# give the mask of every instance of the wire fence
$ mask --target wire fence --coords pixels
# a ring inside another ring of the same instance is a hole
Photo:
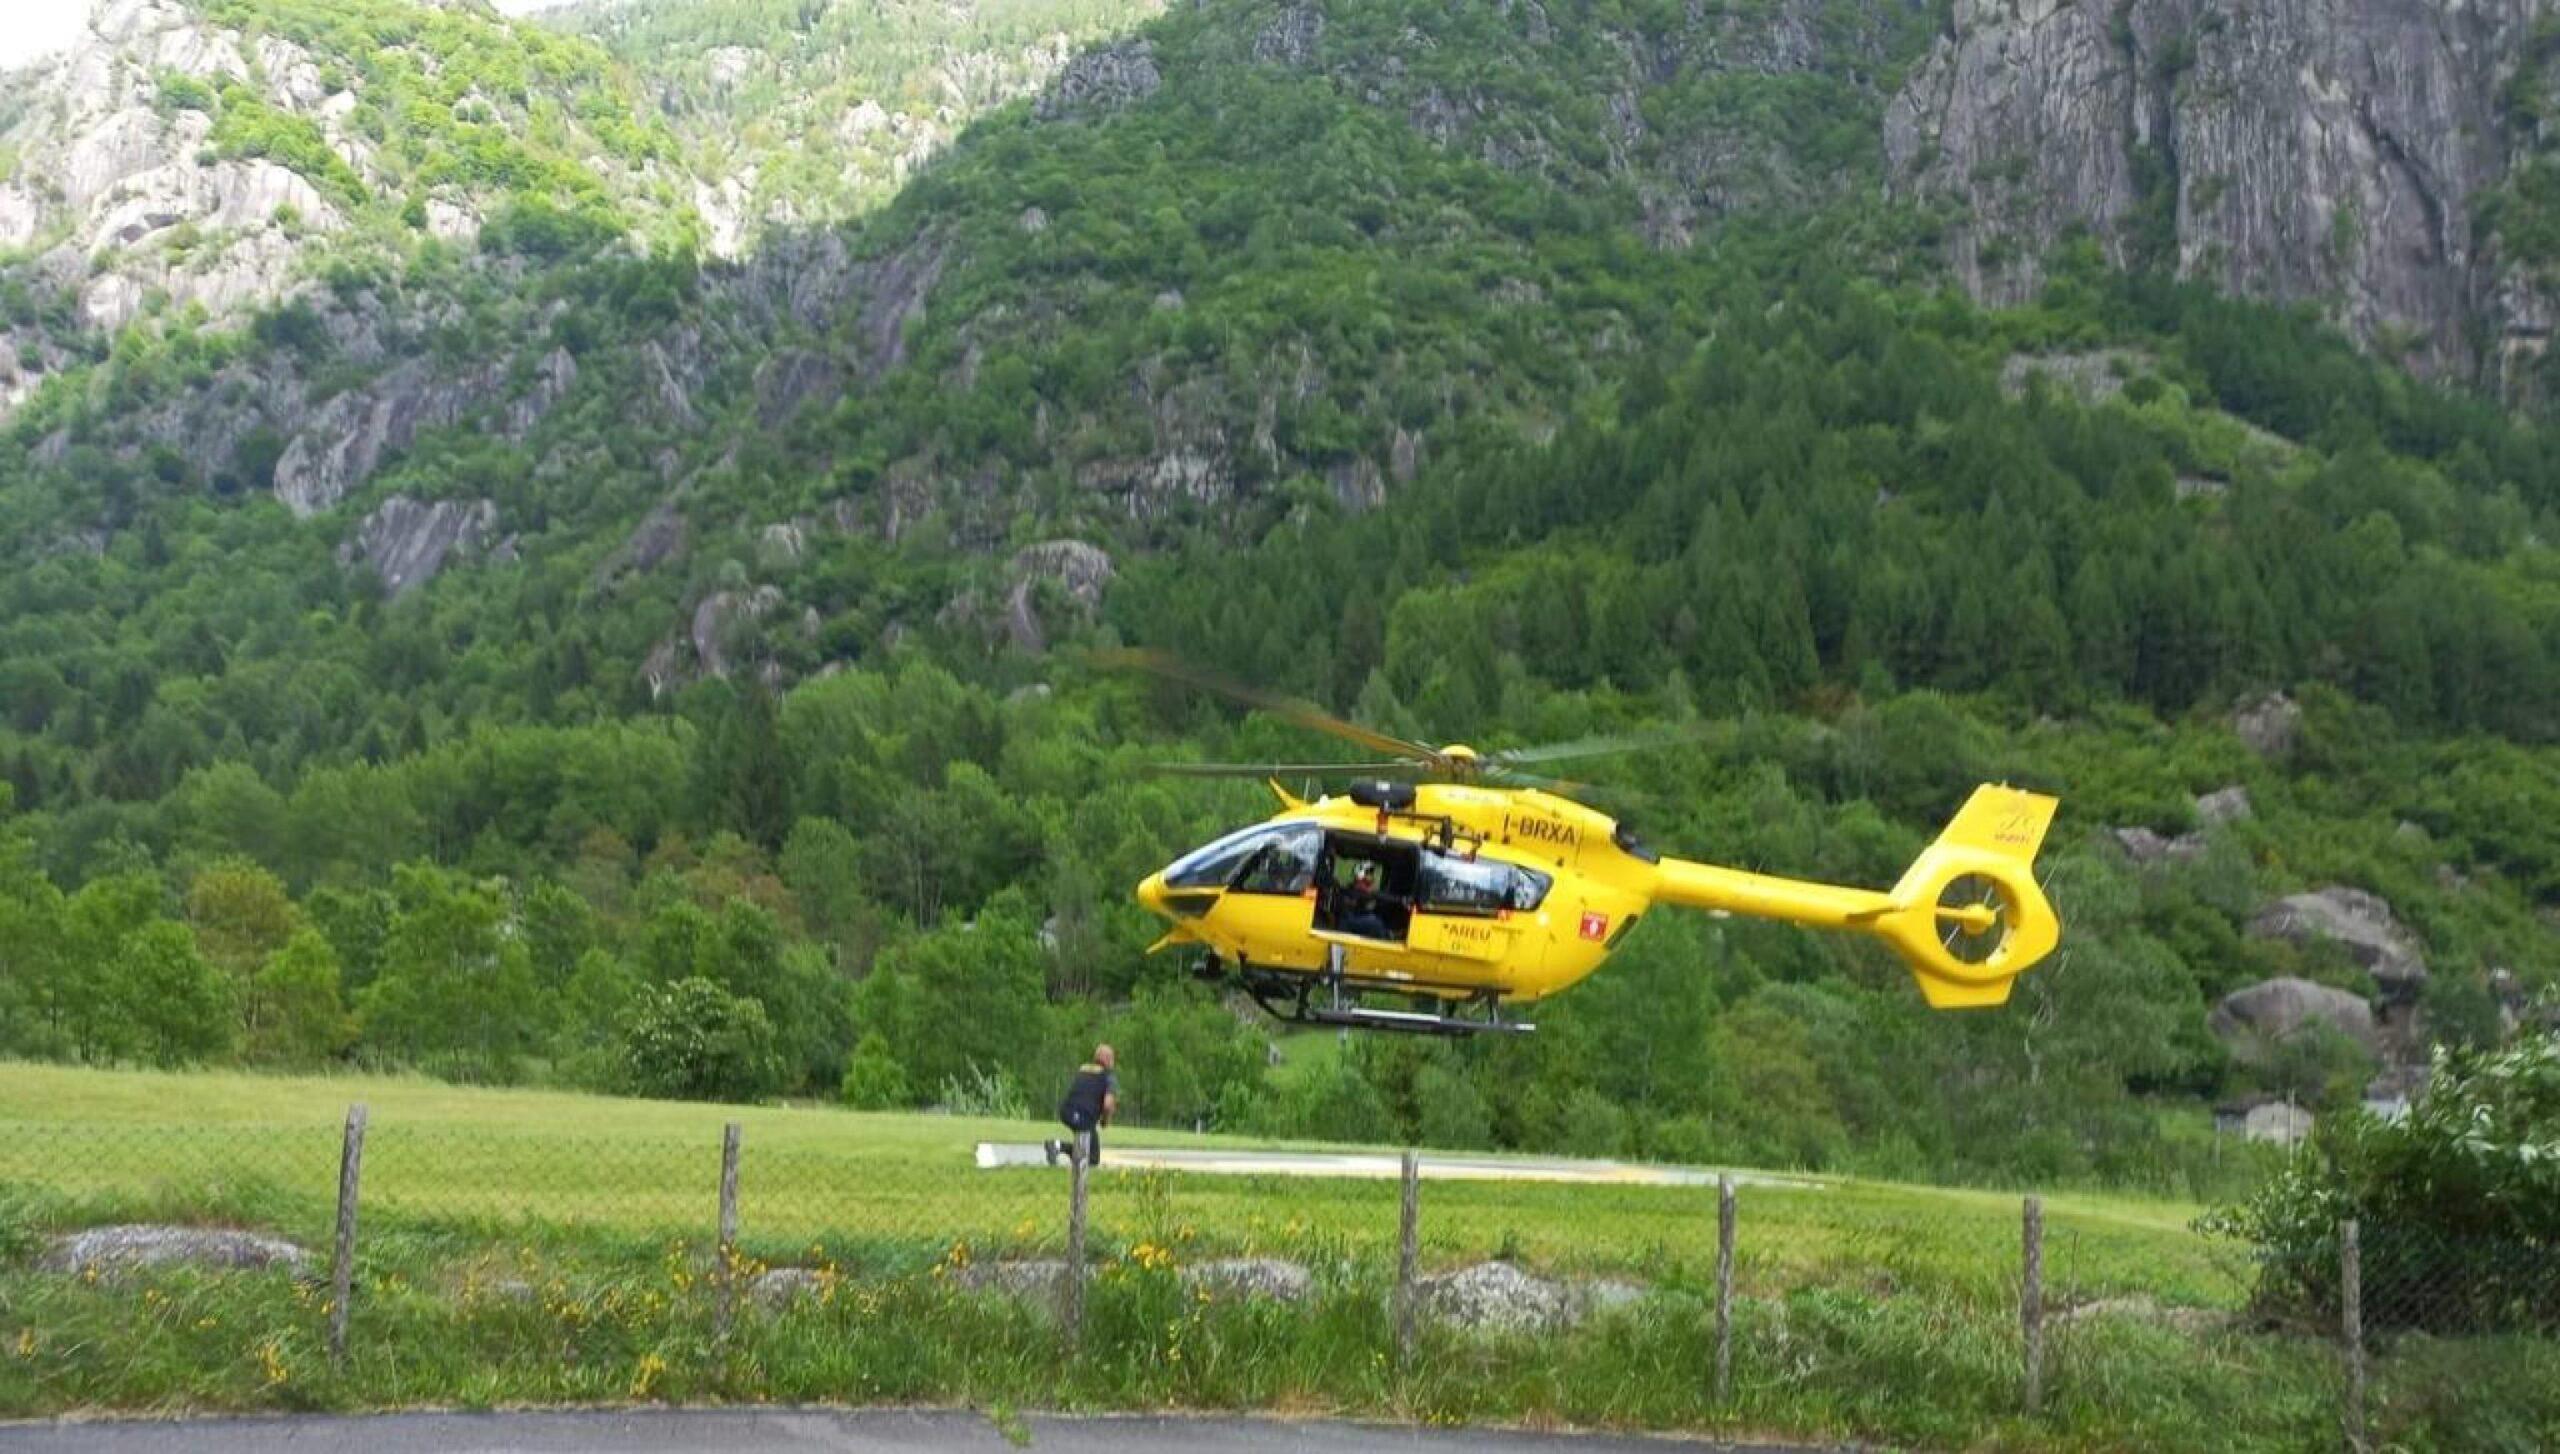
[[[158,1244],[111,1230],[136,1225],[240,1229],[305,1248],[295,1315],[317,1317],[335,1353],[367,1336],[367,1308],[425,1296],[472,1308],[528,1302],[572,1321],[626,1305],[621,1272],[671,1270],[672,1316],[698,1316],[714,1331],[857,1288],[867,1299],[912,1286],[985,1295],[1073,1351],[1084,1339],[1085,1289],[1125,1271],[1168,1272],[1199,1293],[1290,1303],[1332,1296],[1371,1300],[1398,1359],[1434,1328],[1539,1336],[1583,1327],[1637,1305],[1692,1330],[1696,1378],[1717,1403],[1740,1411],[1844,1365],[1879,1321],[1913,1320],[1913,1335],[1980,1385],[1973,1395],[2027,1416],[2105,1385],[2130,1336],[2275,1337],[2329,1353],[2339,1439],[2360,1448],[2440,1398],[2448,1348],[2560,1334],[2560,1248],[2343,1222],[2334,1243],[2285,1260],[2238,1246],[2200,1257],[2186,1228],[2145,1222],[2096,1200],[2050,1211],[2038,1198],[1952,1192],[1927,1200],[1844,1184],[1691,1176],[1660,1185],[1600,1169],[1577,1181],[1488,1180],[1484,1162],[1372,1158],[1354,1174],[1308,1177],[1059,1165],[1023,1146],[969,1163],[833,1133],[667,1139],[395,1122],[341,1126],[257,1122],[82,1125],[12,1122],[0,1139],[0,1263],[96,1279],[150,1272]]]

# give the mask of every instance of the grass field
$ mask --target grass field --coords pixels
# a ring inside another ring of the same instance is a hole
[[[730,1108],[446,1086],[414,1079],[177,1075],[0,1064],[0,1417],[90,1408],[169,1410],[613,1401],[912,1400],[1075,1407],[1259,1407],[1425,1419],[1557,1422],[1878,1438],[1931,1446],[2303,1448],[2334,1431],[2335,1363],[2317,1340],[2227,1329],[2199,1334],[2152,1317],[2063,1316],[2096,1300],[2140,1296],[2167,1307],[2235,1310],[2246,1292],[2242,1259],[2189,1231],[2194,1206],[2122,1196],[2047,1196],[2046,1301],[2054,1311],[2045,1414],[2020,1412],[2018,1196],[1826,1178],[1742,1191],[1732,1396],[1718,1400],[1708,1383],[1716,1198],[1707,1188],[1426,1182],[1420,1215],[1425,1263],[1441,1267],[1503,1255],[1554,1275],[1632,1278],[1650,1290],[1639,1302],[1565,1335],[1490,1337],[1428,1327],[1415,1358],[1397,1359],[1387,1305],[1398,1215],[1392,1182],[1100,1172],[1094,1180],[1091,1311],[1073,1347],[1043,1310],[954,1291],[962,1263],[1054,1252],[1064,1236],[1066,1175],[1042,1168],[977,1171],[975,1142],[1039,1140],[1046,1125],[800,1108]],[[247,1225],[323,1247],[333,1208],[341,1118],[351,1101],[368,1104],[361,1267],[349,1361],[334,1368],[321,1352],[326,1289],[280,1277],[175,1273],[124,1282],[34,1272],[24,1257],[55,1231],[133,1218]],[[742,1123],[741,1244],[749,1272],[787,1263],[812,1268],[821,1296],[772,1311],[749,1305],[724,1335],[710,1289],[721,1125]],[[1316,1296],[1292,1308],[1202,1298],[1179,1280],[1184,1264],[1239,1252],[1287,1255],[1316,1272]],[[2546,1351],[2499,1353],[2498,1377],[2560,1387]],[[1235,1144],[1177,1133],[1129,1132],[1120,1144]],[[2422,1424],[2395,1432],[2413,1448],[2449,1442]]]
[[[341,1120],[350,1101],[369,1105],[364,1207],[409,1222],[529,1218],[645,1237],[704,1233],[713,1223],[722,1124],[742,1124],[741,1223],[746,1245],[786,1252],[826,1236],[1054,1247],[1065,1217],[1064,1175],[1043,1170],[975,1170],[977,1141],[1036,1141],[1056,1131],[1045,1123],[637,1101],[547,1092],[466,1088],[413,1079],[339,1079],[119,1072],[0,1063],[0,1179],[98,1204],[189,1198],[204,1187],[254,1187],[293,1229],[318,1235],[331,1213]],[[2014,1296],[2021,1204],[2015,1194],[1803,1177],[1806,1188],[1746,1187],[1740,1252],[1743,1285],[1773,1289],[1880,1274],[1987,1301]],[[1422,1237],[1428,1261],[1465,1260],[1498,1252],[1548,1268],[1668,1273],[1695,1270],[1713,1255],[1716,1201],[1712,1189],[1435,1182],[1426,1187]],[[1171,1237],[1215,1251],[1281,1251],[1294,1243],[1384,1254],[1395,1238],[1397,1189],[1382,1182],[1265,1177],[1189,1177],[1113,1172],[1107,1165],[1094,1181],[1095,1229],[1104,1242]],[[2177,1304],[2233,1307],[2244,1290],[2233,1258],[2190,1233],[2191,1204],[2081,1194],[2046,1197],[2048,1286],[2065,1298],[2143,1291]],[[1117,1145],[1244,1145],[1179,1132],[1114,1131]]]

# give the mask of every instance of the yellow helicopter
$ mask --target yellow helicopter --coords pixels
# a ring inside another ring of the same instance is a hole
[[[1278,814],[1187,853],[1139,885],[1137,899],[1172,925],[1150,951],[1191,944],[1206,950],[1201,977],[1233,975],[1269,1013],[1303,1023],[1452,1035],[1533,1030],[1507,1011],[1568,987],[1595,972],[1656,903],[1874,934],[1900,954],[1934,1009],[2002,1005],[2015,979],[2055,949],[2061,925],[2032,870],[2057,800],[2007,786],[1983,784],[1889,891],[1795,880],[1659,855],[1618,821],[1567,796],[1581,787],[1535,774],[1529,766],[1665,744],[1677,738],[1609,738],[1497,752],[1415,743],[1345,721],[1308,704],[1227,681],[1152,652],[1121,651],[1104,658],[1225,694],[1296,724],[1351,740],[1385,759],[1366,763],[1164,764],[1160,770],[1184,776],[1261,776],[1281,801]],[[1344,792],[1305,800],[1280,787],[1279,777],[1354,775]],[[1367,1002],[1384,994],[1427,1009],[1387,1009]]]

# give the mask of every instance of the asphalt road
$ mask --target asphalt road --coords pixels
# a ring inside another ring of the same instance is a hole
[[[0,1454],[264,1454],[264,1450],[358,1451],[362,1454],[741,1454],[1003,1454],[1024,1448],[1056,1454],[1274,1454],[1283,1450],[1331,1454],[1431,1454],[1435,1451],[1481,1450],[1542,1454],[1806,1454],[1806,1450],[1625,1436],[1577,1435],[1230,1418],[1031,1416],[1001,1424],[976,1411],[842,1410],[743,1410],[394,1414],[373,1416],[0,1425]]]
[[[1745,1172],[1726,1173],[1677,1167],[1600,1161],[1424,1155],[1419,1158],[1419,1176],[1431,1180],[1545,1181],[1629,1185],[1713,1186],[1721,1174],[1731,1174],[1737,1185],[1819,1190],[1818,1182]],[[1124,1147],[1106,1139],[1101,1168],[1128,1168],[1225,1175],[1270,1175],[1395,1180],[1402,1175],[1398,1154],[1333,1153]],[[977,1143],[974,1160],[980,1169],[1042,1165],[1047,1158],[1038,1144]]]

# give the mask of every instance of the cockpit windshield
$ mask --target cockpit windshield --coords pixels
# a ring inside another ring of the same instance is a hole
[[[1233,887],[1240,893],[1299,895],[1312,886],[1322,835],[1315,824],[1304,824],[1275,831],[1261,841]]]
[[[1261,824],[1234,832],[1180,858],[1163,872],[1166,887],[1176,889],[1223,889],[1236,879],[1238,870],[1259,851],[1276,841],[1294,842],[1303,839],[1309,844],[1306,860],[1308,871],[1313,872],[1312,826],[1299,824]]]

